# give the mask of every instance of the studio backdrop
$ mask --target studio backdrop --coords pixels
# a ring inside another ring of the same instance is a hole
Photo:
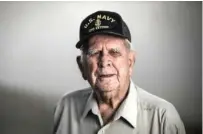
[[[81,75],[76,63],[76,56],[80,54],[79,50],[74,47],[79,38],[79,30],[80,22],[88,15],[98,10],[106,10],[115,11],[119,13],[127,23],[131,31],[133,48],[137,51],[137,57],[134,69],[133,80],[137,85],[154,94],[165,99],[174,104],[182,119],[186,128],[187,134],[200,134],[202,126],[202,93],[201,89],[202,81],[201,77],[202,49],[201,43],[202,33],[202,2],[0,2],[0,134],[50,134],[52,130],[54,108],[57,102],[64,94],[84,88],[89,86],[87,82],[82,79]]]

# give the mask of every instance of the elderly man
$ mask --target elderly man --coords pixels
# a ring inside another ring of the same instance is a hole
[[[176,110],[172,104],[164,100],[149,93],[137,86],[132,82],[131,77],[136,56],[135,52],[131,48],[131,35],[127,25],[126,24],[118,13],[106,11],[97,11],[84,19],[81,24],[80,29],[80,40],[75,47],[81,50],[81,56],[77,56],[77,63],[84,79],[88,81],[91,87],[86,89],[81,90],[65,95],[59,102],[56,109],[54,119],[54,134],[139,134],[185,134],[185,128]]]

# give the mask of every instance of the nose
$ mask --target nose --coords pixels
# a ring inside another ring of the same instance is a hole
[[[109,67],[113,64],[112,63],[111,59],[107,51],[102,51],[102,54],[101,52],[100,56],[98,64],[100,65],[97,65],[101,68]]]

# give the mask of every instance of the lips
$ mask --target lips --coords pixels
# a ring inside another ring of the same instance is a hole
[[[98,76],[101,78],[109,78],[115,75],[113,74],[103,74]]]

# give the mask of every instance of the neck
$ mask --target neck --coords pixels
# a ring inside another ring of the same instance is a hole
[[[126,94],[125,92],[125,95],[119,96],[120,97],[115,97],[107,98],[106,96],[98,95],[97,94],[97,99],[98,105],[99,107],[103,106],[107,108],[114,109],[116,109],[122,102],[125,98]]]
[[[102,93],[98,93],[94,92],[97,94],[95,94],[97,99],[98,105],[99,110],[102,118],[103,120],[104,125],[111,121],[112,119],[113,121],[113,118],[117,110],[123,101],[126,97],[128,93],[129,89],[128,87],[126,90],[122,90],[123,92],[119,94],[117,95],[119,96],[111,97],[109,98],[104,95],[100,94]]]
[[[126,97],[128,93],[130,83],[130,81],[128,85],[127,83],[128,87],[127,85],[125,89],[115,89],[118,91],[114,91],[118,93],[114,94],[116,93],[111,93],[95,92],[95,93],[98,104],[99,107],[103,107],[101,106],[111,109],[117,109],[119,106],[123,101]]]

